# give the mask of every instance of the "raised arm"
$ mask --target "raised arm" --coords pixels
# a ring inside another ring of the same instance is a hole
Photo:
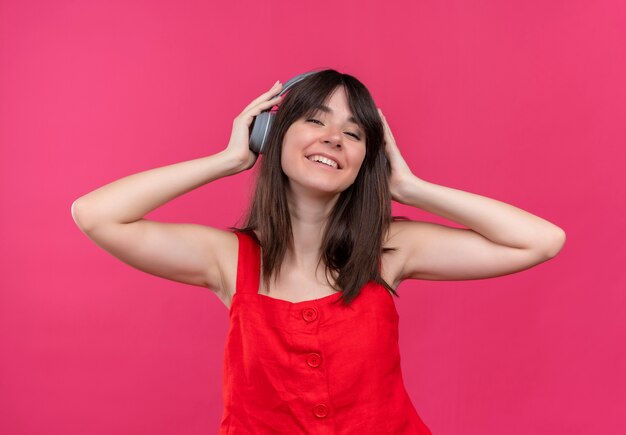
[[[406,205],[413,206],[467,226],[461,229],[433,223],[412,221],[394,222],[391,227],[389,244],[397,247],[397,254],[393,257],[394,283],[406,279],[449,280],[461,280],[480,279],[504,275],[527,269],[555,257],[565,244],[566,234],[561,228],[546,220],[514,206],[491,198],[428,182],[415,176],[400,153],[384,115],[380,112],[385,129],[386,151],[391,164],[390,189],[394,200]]]
[[[230,232],[206,226],[186,223],[165,223],[144,219],[146,214],[181,195],[220,178],[236,174],[253,166],[258,156],[249,149],[249,128],[255,116],[264,110],[280,103],[279,98],[270,99],[281,86],[276,86],[252,101],[234,121],[231,139],[226,149],[213,155],[153,169],[130,175],[112,182],[78,198],[71,206],[72,217],[79,228],[99,246],[122,261],[142,271],[176,281],[209,288],[222,296],[225,289],[224,276],[232,273],[236,266],[237,242],[235,235]]]

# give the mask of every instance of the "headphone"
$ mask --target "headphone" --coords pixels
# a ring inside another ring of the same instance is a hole
[[[251,128],[249,145],[251,150],[260,155],[263,151],[273,123],[276,115],[275,111],[270,108],[261,112],[253,121]],[[284,85],[280,93],[276,94],[272,98],[285,93],[295,84],[307,77],[320,71],[315,70],[301,74],[288,80]]]

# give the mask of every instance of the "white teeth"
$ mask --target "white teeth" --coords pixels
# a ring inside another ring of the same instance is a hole
[[[317,155],[313,155],[308,157],[309,160],[323,163],[332,167],[336,169],[338,168],[338,164],[334,161],[325,157]]]

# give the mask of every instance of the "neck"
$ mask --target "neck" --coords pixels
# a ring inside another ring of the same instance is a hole
[[[296,193],[288,187],[287,197],[293,234],[294,246],[293,250],[288,252],[285,260],[289,264],[301,270],[311,271],[315,269],[319,260],[322,237],[330,213],[340,194],[326,195],[315,195],[310,192],[300,192]]]

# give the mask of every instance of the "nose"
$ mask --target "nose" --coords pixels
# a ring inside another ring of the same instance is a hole
[[[327,134],[323,140],[323,142],[332,146],[334,146],[338,148],[341,148],[343,138],[340,132],[333,130]]]

